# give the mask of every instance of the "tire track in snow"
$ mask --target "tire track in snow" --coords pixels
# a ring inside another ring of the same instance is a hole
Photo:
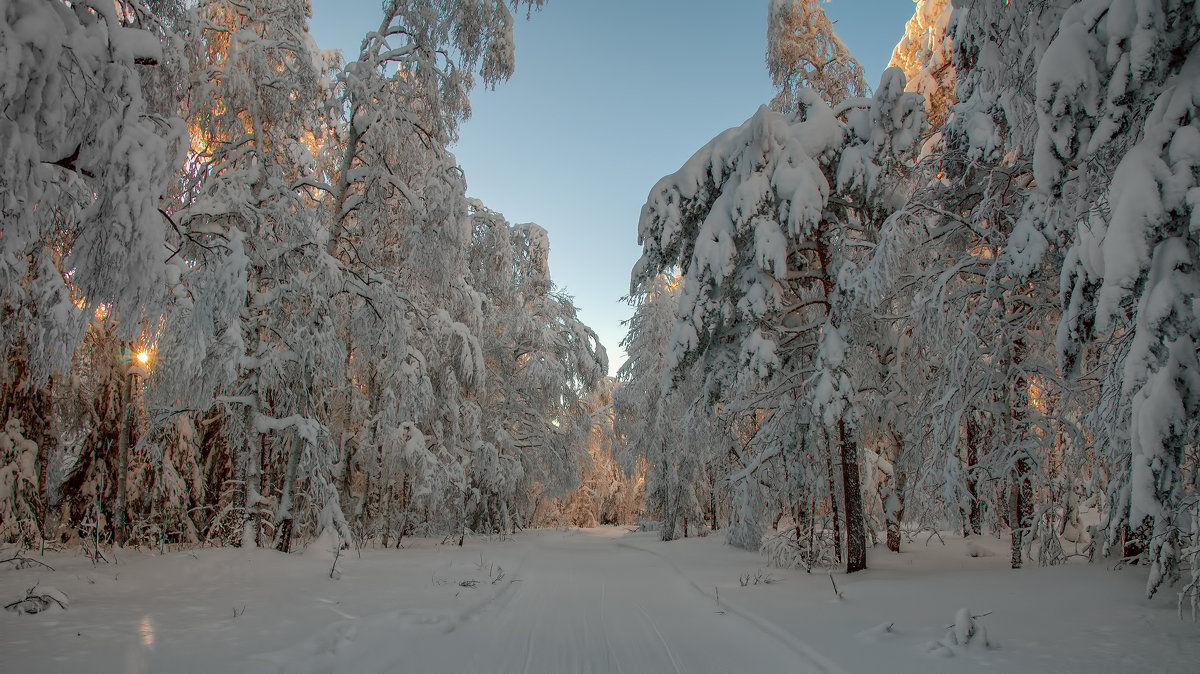
[[[601,584],[601,590],[599,606],[601,631],[603,635],[605,644],[607,659],[614,665],[618,674],[624,674],[624,670],[621,665],[618,657],[612,646],[608,628],[605,624],[605,610],[606,584]]]
[[[657,627],[654,620],[650,616],[648,612],[640,604],[638,607],[653,631],[666,653],[676,674],[684,674],[675,655],[660,631]]]
[[[515,592],[512,591],[513,585],[522,581],[521,578],[516,577],[516,573],[525,567],[526,557],[522,557],[517,565],[517,569],[513,572],[513,576],[498,589],[480,601],[472,604],[462,611],[450,618],[444,631],[447,634],[454,632],[460,625],[474,618],[486,609],[494,605],[502,609],[511,599]]]
[[[530,674],[532,671],[534,629],[530,627],[526,635],[525,650],[525,654],[523,669],[524,674]]]
[[[721,604],[715,596],[708,593],[689,577],[669,558],[653,550],[640,547],[631,543],[618,540],[615,545],[651,555],[663,561],[696,592],[706,598],[715,602],[729,613],[733,614],[769,636],[779,641],[802,658],[806,660],[816,669],[833,674],[840,674],[844,671],[837,664],[803,641],[766,619],[728,604]]]

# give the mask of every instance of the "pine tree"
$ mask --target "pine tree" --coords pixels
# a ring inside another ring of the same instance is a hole
[[[1197,65],[1200,61],[1200,21],[1189,3],[1172,1],[1129,8],[1121,3],[1097,2],[1068,9],[1038,71],[1037,93],[1039,130],[1034,167],[1039,189],[1037,205],[1043,236],[1069,241],[1061,273],[1063,311],[1057,346],[1065,369],[1077,373],[1098,357],[1111,359],[1103,384],[1097,444],[1116,470],[1110,486],[1109,545],[1121,541],[1127,529],[1149,522],[1147,597],[1178,578],[1182,551],[1195,546],[1196,488],[1185,467],[1193,459],[1198,429],[1194,418],[1200,391],[1196,341],[1200,333],[1193,303],[1200,289],[1195,267],[1198,245],[1194,199],[1185,196],[1197,186]],[[1078,67],[1066,69],[1063,60],[1072,58]]]
[[[803,389],[799,398],[815,418],[809,432],[828,431],[839,460],[845,497],[844,520],[849,538],[847,567],[851,572],[866,567],[853,399],[856,395],[846,367],[846,338],[851,326],[854,239],[871,228],[893,206],[876,180],[884,170],[914,152],[923,122],[919,97],[903,92],[903,75],[893,70],[884,78],[879,97],[852,110],[845,125],[814,92],[800,89],[795,117],[788,118],[763,108],[746,123],[715,138],[675,173],[656,184],[642,213],[638,236],[645,252],[634,271],[635,284],[677,265],[683,281],[677,323],[666,365],[677,375],[695,363],[703,363],[708,393],[732,402],[738,393],[761,386],[776,393]],[[802,387],[804,379],[815,382],[811,388]]]
[[[847,99],[866,96],[868,89],[864,80],[862,67],[836,35],[818,0],[770,0],[768,6],[766,63],[773,83],[779,92],[772,102],[772,108],[791,113],[801,104],[800,90],[806,88],[813,90],[829,105],[838,105]]]

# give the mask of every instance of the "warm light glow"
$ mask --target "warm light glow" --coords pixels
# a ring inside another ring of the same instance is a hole
[[[1041,412],[1046,412],[1048,407],[1048,402],[1045,390],[1038,384],[1036,380],[1031,379],[1028,385],[1028,393],[1029,399],[1034,408]]]
[[[140,640],[143,647],[149,650],[153,650],[155,645],[155,630],[153,620],[148,614],[141,621],[139,625]]]
[[[990,260],[994,259],[994,252],[990,245],[983,244],[979,244],[970,249],[970,254],[977,259],[984,260]]]
[[[135,357],[138,362],[142,365],[147,365],[150,359],[150,352],[143,350],[138,352]]]

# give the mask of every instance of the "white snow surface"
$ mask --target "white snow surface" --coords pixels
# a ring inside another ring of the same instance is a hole
[[[76,552],[49,553],[39,559],[54,567],[0,565],[0,593],[14,600],[37,583],[54,586],[70,597],[69,608],[33,615],[0,612],[0,645],[6,671],[240,671],[573,672],[1042,671],[1187,671],[1200,661],[1197,625],[1179,620],[1168,592],[1149,602],[1142,597],[1144,571],[1080,563],[1048,568],[1007,569],[1007,543],[994,538],[916,537],[900,555],[873,548],[869,570],[849,576],[834,571],[839,600],[825,571],[765,569],[759,555],[725,546],[720,535],[663,543],[653,534],[603,529],[530,531],[502,540],[468,540],[464,548],[431,540],[406,540],[404,549],[348,551],[338,561],[339,578],[329,577],[333,557],[325,542],[291,556],[268,550],[212,549],[159,553],[118,550],[115,563],[94,564]],[[986,642],[954,638],[973,625],[986,632]],[[773,582],[741,584],[756,575]],[[971,556],[984,547],[997,554]]]

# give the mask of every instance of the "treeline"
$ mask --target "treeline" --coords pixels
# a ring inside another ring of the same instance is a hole
[[[450,151],[475,81],[493,85],[513,72],[512,11],[532,12],[543,0],[385,2],[378,25],[347,60],[317,49],[309,33],[306,0],[12,0],[0,17],[2,105],[0,319],[0,540],[31,546],[80,538],[98,545],[235,544],[288,548],[329,528],[345,542],[391,544],[412,533],[460,538],[468,532],[505,532],[537,522],[629,519],[639,483],[603,458],[612,437],[605,351],[549,276],[547,231],[534,224],[515,225],[467,196],[465,178]]]
[[[1147,595],[1189,574],[1179,601],[1196,606],[1200,583],[1200,349],[1200,210],[1200,18],[1195,2],[1164,0],[1134,5],[1117,0],[920,2],[873,96],[815,0],[771,0],[767,64],[781,95],[742,125],[720,135],[652,189],[638,225],[644,254],[632,273],[633,318],[616,398],[617,430],[629,455],[646,459],[649,504],[663,519],[663,538],[684,534],[693,522],[726,527],[727,539],[787,565],[844,564],[849,572],[864,568],[870,543],[899,550],[905,531],[949,529],[1010,537],[1013,567],[1103,556],[1147,566]]]

